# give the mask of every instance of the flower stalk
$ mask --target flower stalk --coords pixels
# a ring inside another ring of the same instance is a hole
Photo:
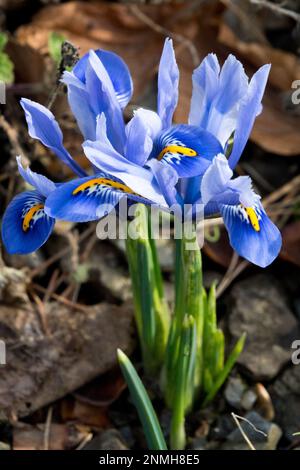
[[[150,229],[148,209],[145,205],[139,204],[136,209],[134,224],[134,230],[135,236],[133,237],[129,229],[126,244],[129,267],[131,276],[135,308],[135,317],[142,350],[143,360],[146,371],[150,374],[157,372],[160,368],[163,362],[169,329],[170,319],[169,313],[164,296],[163,282],[155,243],[151,236]]]

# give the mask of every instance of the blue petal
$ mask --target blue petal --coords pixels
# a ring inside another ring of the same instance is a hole
[[[95,167],[104,172],[114,176],[120,179],[136,193],[141,195],[145,198],[162,205],[166,203],[160,191],[154,176],[150,170],[142,167],[128,160],[113,148],[106,134],[105,125],[105,116],[101,115],[98,120],[97,132],[98,138],[97,142],[86,141],[82,146],[87,157]]]
[[[44,209],[39,205],[44,205],[46,199],[36,191],[26,191],[14,197],[8,206],[4,214],[2,224],[2,237],[6,250],[11,254],[25,254],[33,252],[42,246],[48,239],[53,229],[55,221],[44,213]]]
[[[242,65],[233,55],[229,55],[222,68],[218,79],[217,77],[218,69],[218,65],[215,57],[211,55],[195,73],[194,83],[196,82],[198,86],[192,100],[192,107],[190,119],[191,124],[195,120],[197,124],[215,135],[224,146],[236,127],[238,112],[241,99],[246,95],[248,84],[248,79],[245,73]],[[202,98],[202,103],[198,102],[200,119],[196,120],[196,99]],[[204,76],[207,71],[209,76]]]
[[[233,146],[229,161],[231,168],[235,168],[244,149],[251,132],[256,116],[261,113],[262,107],[261,103],[270,70],[270,65],[263,65],[253,76],[250,82],[248,91],[246,96],[242,103],[238,114]]]
[[[192,78],[193,82],[193,88],[189,118],[189,124],[205,128],[207,124],[210,110],[211,103],[216,95],[218,88],[220,68],[216,54],[209,54],[195,70],[194,70]]]
[[[178,100],[178,92],[179,72],[175,57],[172,39],[166,38],[159,66],[158,79],[158,106],[157,104],[158,113],[162,121],[163,128],[168,128],[172,123],[173,116]]]
[[[85,139],[95,140],[96,122],[96,116],[90,104],[90,100],[89,95],[81,81],[70,72],[64,72],[62,82],[67,85],[68,91],[68,102],[73,114],[75,117],[79,128],[81,132]]]
[[[81,176],[85,175],[85,173],[78,164],[71,156],[63,146],[63,136],[60,128],[52,113],[48,109],[41,105],[26,98],[21,98],[21,105],[24,109],[29,131],[29,135],[33,138],[40,140],[42,144],[49,148],[66,164],[77,174]]]
[[[149,161],[149,166],[154,174],[159,186],[162,193],[169,207],[174,206],[178,204],[182,205],[183,201],[181,197],[176,188],[178,180],[178,176],[175,170],[171,166],[167,166],[160,162],[154,159]]]
[[[241,256],[253,263],[261,267],[265,267],[272,263],[279,253],[282,243],[281,235],[279,230],[267,216],[261,204],[259,202],[254,209],[259,220],[260,231],[257,231],[253,228],[248,216],[242,206],[220,206],[220,211],[223,217],[225,225],[228,231],[231,245],[237,252]]]
[[[137,111],[129,122],[126,127],[126,135],[127,139],[125,147],[125,155],[128,160],[138,165],[143,166],[147,160],[151,152],[153,146],[153,142],[150,133],[145,116]],[[156,114],[150,111],[149,112],[151,117],[153,113],[156,117]]]
[[[119,203],[122,198],[127,197],[135,201],[142,202],[148,202],[137,195],[126,192],[126,186],[121,182],[105,174],[101,173],[87,178],[76,179],[62,185],[47,198],[45,208],[46,213],[55,218],[76,222],[84,222],[96,220],[108,214]]]
[[[122,109],[127,105],[131,98],[133,91],[133,85],[130,73],[128,68],[124,61],[115,53],[98,49],[94,51],[97,56],[101,61],[105,68],[112,82],[116,96]],[[73,69],[73,73],[82,83],[86,84],[86,76],[85,76],[89,58],[89,53],[87,53],[79,60]]]
[[[214,156],[223,151],[221,144],[213,135],[206,131],[195,126],[181,124],[172,127],[166,131],[162,132],[155,141],[151,157],[159,159],[164,163],[172,166],[180,177],[189,177],[201,175],[205,172]],[[192,156],[188,155],[190,151]]]
[[[225,156],[221,154],[214,158],[212,163],[202,177],[201,186],[201,194],[202,200],[205,205],[210,201],[219,202],[225,204],[236,204],[240,202],[246,206],[251,206],[256,203],[257,195],[253,192],[251,178],[247,176],[241,176],[231,180],[233,173]]]
[[[19,172],[25,181],[36,189],[37,189],[39,193],[46,197],[54,190],[55,190],[56,186],[53,182],[46,177],[30,170],[29,166],[25,169],[24,169],[21,162],[21,156],[17,157],[17,161]]]
[[[115,148],[120,152],[124,151],[125,139],[125,126],[122,111],[117,99],[115,93],[112,83],[108,74],[102,63],[94,52],[90,50],[89,59],[89,65],[86,71],[86,88],[92,108],[96,116],[102,113],[105,114],[107,126],[107,131],[109,139]]]

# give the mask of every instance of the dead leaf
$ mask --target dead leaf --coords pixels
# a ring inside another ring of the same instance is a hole
[[[281,253],[281,257],[286,260],[291,262],[296,265],[300,266],[300,221],[296,221],[288,224],[283,228],[282,233],[283,241],[283,245]]]
[[[40,320],[33,308],[23,309],[1,305],[0,312],[0,336],[7,344],[7,363],[5,367],[5,375],[0,376],[0,403],[1,417],[6,419],[13,409],[17,416],[24,416],[70,393],[116,365],[116,349],[121,348],[129,353],[133,349],[132,330],[132,306],[117,306],[106,303],[85,307],[82,311],[71,309],[55,303],[49,303],[45,312],[47,324],[50,333],[47,337],[41,329]]]
[[[251,42],[245,42],[239,39],[233,31],[224,21],[220,26],[218,38],[219,41],[227,46],[234,52],[238,54],[243,60],[252,64],[256,69],[267,63],[271,63],[272,65],[269,78],[269,84],[281,90],[290,90],[292,82],[299,79],[300,75],[300,61],[298,57],[291,53],[275,48],[270,45],[266,44]]]
[[[113,369],[105,374],[98,377],[90,383],[84,386],[73,394],[79,401],[93,405],[103,407],[108,406],[118,399],[123,391],[127,386],[125,382],[122,374],[119,367]]]
[[[61,413],[63,421],[77,421],[85,425],[93,428],[98,430],[101,429],[107,429],[110,425],[110,420],[109,420],[107,407],[101,407],[79,401],[79,400],[69,397],[64,399],[61,406]]]
[[[222,266],[226,268],[228,267],[231,261],[233,252],[228,240],[228,236],[227,232],[224,227],[220,227],[220,236],[219,240],[215,242],[211,242],[205,241],[203,249],[205,254],[210,257],[213,261]]]
[[[50,427],[49,438],[49,450],[65,450],[75,448],[84,438],[88,434],[74,425],[68,424],[69,425],[52,423]],[[45,424],[31,425],[22,423],[22,425],[19,424],[13,431],[13,450],[44,450],[44,446]]]
[[[143,91],[147,83],[153,76],[157,67],[164,39],[162,35],[152,30],[142,21],[132,14],[129,5],[113,4],[101,2],[93,4],[75,1],[60,5],[47,6],[34,16],[32,23],[22,26],[17,30],[16,39],[20,44],[29,46],[45,55],[48,50],[47,45],[49,33],[53,31],[58,31],[65,35],[72,43],[79,46],[82,54],[93,48],[101,48],[112,50],[120,55],[127,63],[132,73],[135,87],[135,93],[138,97]],[[162,25],[169,19],[170,12],[183,7],[179,6],[162,5],[158,6],[147,5],[139,7],[152,19]]]

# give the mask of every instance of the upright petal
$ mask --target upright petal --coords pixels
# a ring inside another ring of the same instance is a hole
[[[89,59],[89,65],[86,71],[86,89],[88,93],[91,106],[96,116],[102,113],[105,113],[107,127],[107,131],[109,139],[118,152],[124,152],[125,138],[125,126],[122,111],[118,101],[110,78],[105,68],[100,60],[94,52],[90,50]]]
[[[172,40],[168,38],[165,41],[163,50],[159,66],[158,79],[158,106],[157,104],[158,113],[162,121],[162,127],[167,128],[171,126],[173,116],[178,100],[178,94],[179,72],[175,57]]]
[[[29,135],[33,138],[38,139],[44,145],[49,148],[66,164],[79,176],[85,175],[85,173],[78,164],[71,156],[63,146],[63,136],[60,128],[53,114],[45,107],[37,103],[25,98],[21,98],[21,105],[25,112],[26,120],[28,125]]]
[[[216,59],[213,55],[209,57],[195,74],[194,82],[197,86],[192,103],[192,107],[190,119],[196,119],[196,105],[195,101],[198,97],[203,100],[199,105],[201,120],[196,121],[198,125],[204,128],[216,136],[223,146],[224,146],[236,127],[238,113],[240,102],[247,92],[248,80],[242,65],[233,55],[229,55],[225,62],[217,80],[218,64]],[[203,76],[207,71],[209,76]]]
[[[250,206],[254,204],[258,196],[253,192],[251,178],[247,176],[242,176],[232,179],[233,173],[225,156],[221,154],[214,158],[212,163],[204,174],[201,183],[201,197],[204,204],[206,205],[210,202],[216,202],[226,204],[233,204],[242,203],[243,205]]]
[[[67,85],[68,93],[68,102],[73,114],[75,117],[79,128],[81,132],[85,139],[95,140],[96,120],[96,116],[94,112],[90,103],[90,98],[84,84],[72,73],[65,71],[62,78],[62,82]]]
[[[105,68],[112,82],[116,96],[122,109],[127,105],[131,98],[133,91],[133,85],[130,73],[126,63],[115,53],[99,49],[94,51],[97,56],[101,61]],[[86,84],[86,69],[88,65],[89,57],[89,53],[87,53],[76,64],[72,71],[75,76],[83,83]]]
[[[190,112],[189,117],[189,124],[196,126],[203,127],[207,124],[211,105],[217,93],[219,81],[219,77],[220,67],[216,54],[209,54],[195,70],[194,70],[192,78],[193,83],[193,87]]]
[[[7,251],[11,254],[25,254],[33,252],[42,246],[48,239],[54,227],[54,219],[46,215],[44,211],[45,198],[36,191],[26,191],[14,197],[8,206],[4,214],[2,224],[2,239]]]
[[[54,183],[46,177],[35,172],[31,171],[29,167],[25,168],[22,166],[21,157],[17,156],[17,161],[19,172],[25,181],[36,189],[37,189],[39,193],[45,197],[47,197],[56,187],[55,183]]]
[[[143,116],[140,112],[135,112],[133,118],[129,122],[126,127],[126,136],[127,138],[125,148],[125,157],[130,161],[138,165],[143,166],[147,160],[152,150],[153,143],[147,123]]]
[[[149,160],[149,166],[155,177],[157,181],[161,191],[169,207],[174,206],[177,204],[182,205],[183,201],[181,197],[176,188],[178,180],[178,175],[174,169],[170,166],[165,165],[161,162],[154,159]]]
[[[244,206],[221,206],[220,210],[224,220],[225,225],[228,231],[231,245],[237,252],[241,256],[253,263],[261,267],[265,267],[272,263],[279,253],[282,242],[280,231],[278,229],[267,216],[260,202],[248,212]]]
[[[235,168],[244,149],[251,132],[255,119],[262,109],[261,103],[270,70],[270,65],[263,65],[253,76],[250,82],[247,94],[241,104],[237,118],[237,123],[234,136],[233,146],[229,161],[231,168]]]

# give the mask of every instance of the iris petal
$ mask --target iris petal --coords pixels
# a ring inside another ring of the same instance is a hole
[[[90,51],[89,56],[89,65],[86,71],[86,88],[92,108],[96,116],[104,112],[106,118],[107,132],[110,140],[112,144],[119,152],[123,152],[125,143],[125,126],[122,111],[117,99],[115,93],[111,80],[104,66],[94,51]]]
[[[162,121],[163,128],[170,127],[175,109],[178,101],[178,92],[179,72],[175,57],[172,39],[166,38],[159,66],[158,79],[158,113]]]
[[[127,139],[125,147],[125,155],[128,160],[143,167],[150,154],[153,146],[153,143],[146,121],[140,113],[136,112],[133,117],[129,122],[126,127],[126,135]]]
[[[191,109],[189,121],[192,124],[196,124],[204,128],[216,136],[223,146],[224,146],[236,127],[238,113],[241,99],[247,94],[248,80],[242,65],[233,55],[229,55],[224,64],[218,77],[219,67],[216,57],[213,55],[209,55],[194,73],[193,82],[194,89],[192,97]],[[199,109],[197,118],[197,104]]]
[[[172,127],[166,131],[162,132],[155,141],[151,157],[159,160],[166,164],[171,165],[176,171],[179,177],[191,177],[200,175],[205,172],[214,156],[223,151],[221,144],[213,135],[206,131],[195,126],[181,124]]]
[[[265,267],[272,263],[277,256],[280,250],[282,242],[280,231],[267,216],[261,204],[259,202],[255,208],[255,212],[258,219],[259,230],[255,230],[244,207],[240,206],[235,206],[221,205],[220,210],[226,227],[228,232],[231,245],[237,252],[241,256],[253,263],[261,267]]]
[[[134,201],[147,203],[147,201],[133,192],[124,183],[105,174],[101,173],[87,178],[76,179],[62,185],[53,192],[47,199],[45,207],[46,213],[53,217],[64,220],[75,222],[86,222],[98,219],[108,214],[120,201],[123,197],[127,197]]]
[[[206,204],[211,201],[218,202],[225,204],[236,204],[240,202],[245,205],[248,206],[254,205],[258,197],[253,191],[251,178],[247,176],[241,176],[231,180],[233,173],[225,156],[221,154],[214,158],[212,163],[204,174],[201,183],[201,195],[203,203]]]
[[[127,105],[131,98],[133,91],[133,85],[130,73],[128,68],[124,61],[115,53],[98,49],[94,51],[97,56],[101,61],[105,68],[112,82],[117,98],[122,109]],[[85,75],[90,53],[87,53],[79,60],[73,69],[73,73],[82,83],[86,84],[86,79]]]
[[[44,213],[44,208],[45,198],[36,191],[26,191],[14,197],[8,206],[4,214],[2,224],[2,239],[7,251],[11,254],[25,254],[33,252],[42,246],[48,239],[53,229],[55,221]]]
[[[237,123],[234,136],[233,146],[229,161],[231,168],[235,168],[244,149],[251,132],[255,119],[262,109],[261,102],[266,85],[270,69],[270,65],[264,65],[252,77],[247,94],[241,104],[237,119]]]
[[[29,134],[32,138],[37,139],[44,145],[50,149],[66,164],[78,175],[83,176],[85,173],[78,164],[71,156],[63,146],[63,136],[60,128],[53,114],[45,107],[37,103],[25,98],[21,98],[21,105],[24,110],[28,126]]]
[[[19,172],[25,181],[36,189],[46,198],[56,187],[55,183],[54,183],[46,177],[35,172],[31,171],[29,167],[25,168],[22,165],[21,160],[21,156],[17,157],[17,161]]]

